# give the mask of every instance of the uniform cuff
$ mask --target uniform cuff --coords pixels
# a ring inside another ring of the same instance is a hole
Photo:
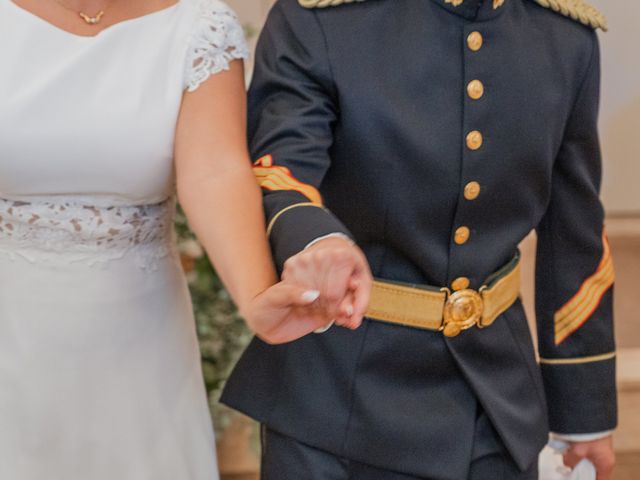
[[[326,208],[314,204],[306,203],[289,206],[274,215],[269,225],[269,235],[277,270],[281,272],[285,261],[308,247],[312,242],[317,241],[322,237],[339,234],[351,239],[351,235],[344,225]]]
[[[549,414],[550,431],[562,435],[589,434],[614,430],[617,425],[617,403],[615,373],[615,358],[608,358],[604,360],[591,360],[599,357],[585,357],[583,363],[578,359],[541,360],[541,369],[546,391]]]

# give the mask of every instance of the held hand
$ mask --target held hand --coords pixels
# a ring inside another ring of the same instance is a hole
[[[310,290],[299,286],[287,284],[280,282],[257,296],[240,312],[253,332],[264,341],[270,344],[279,344],[294,341],[326,325],[329,321],[317,304],[320,292],[316,290]]]
[[[339,237],[332,237],[323,240],[287,260],[284,266],[282,277],[284,284],[299,285],[321,292],[317,302],[329,322],[334,321],[338,325],[353,329],[358,328],[361,324],[369,303],[373,278],[367,261],[362,251],[349,240]]]
[[[612,436],[609,436],[604,438],[593,441],[585,442],[570,442],[569,447],[564,455],[564,462],[566,466],[573,468],[585,458],[592,462],[597,472],[597,480],[612,480],[612,476],[615,463],[615,454],[613,448]]]

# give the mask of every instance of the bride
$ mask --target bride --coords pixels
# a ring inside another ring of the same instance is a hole
[[[283,342],[298,338],[328,322],[314,305],[319,292],[277,282],[267,244],[259,189],[252,174],[245,144],[245,98],[242,61],[247,55],[242,30],[234,13],[219,0],[0,0],[0,478],[10,480],[209,480],[218,478],[214,441],[202,379],[190,298],[175,250],[172,226],[176,192],[194,229],[252,329],[268,341]]]

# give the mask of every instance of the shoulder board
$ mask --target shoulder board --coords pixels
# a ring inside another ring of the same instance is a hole
[[[607,21],[603,14],[594,7],[582,0],[532,0],[536,3],[581,23],[594,29],[601,29],[607,32]]]
[[[300,5],[306,8],[321,8],[328,7],[337,6],[350,3],[366,1],[364,0],[298,0]]]
[[[594,7],[582,0],[533,0],[538,4],[572,19],[592,28],[607,31],[607,21],[603,14]],[[298,0],[299,4],[306,8],[320,8],[336,6],[356,2],[361,2],[366,0]]]

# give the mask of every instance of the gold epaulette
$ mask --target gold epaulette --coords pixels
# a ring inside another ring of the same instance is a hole
[[[366,0],[298,0],[300,5],[306,8],[321,8],[334,6],[338,6],[344,4],[356,2],[361,2]]]
[[[533,0],[538,4],[595,29],[599,28],[607,32],[607,21],[603,14],[594,7],[582,0]],[[364,0],[298,0],[299,4],[306,8],[321,8],[341,5],[349,3],[366,1]],[[450,0],[447,2],[456,5],[461,4],[465,0]],[[505,0],[494,0],[494,9],[497,2],[500,6]]]
[[[607,32],[607,21],[603,14],[594,7],[582,0],[533,0],[538,4],[579,22],[594,29],[599,28]]]

